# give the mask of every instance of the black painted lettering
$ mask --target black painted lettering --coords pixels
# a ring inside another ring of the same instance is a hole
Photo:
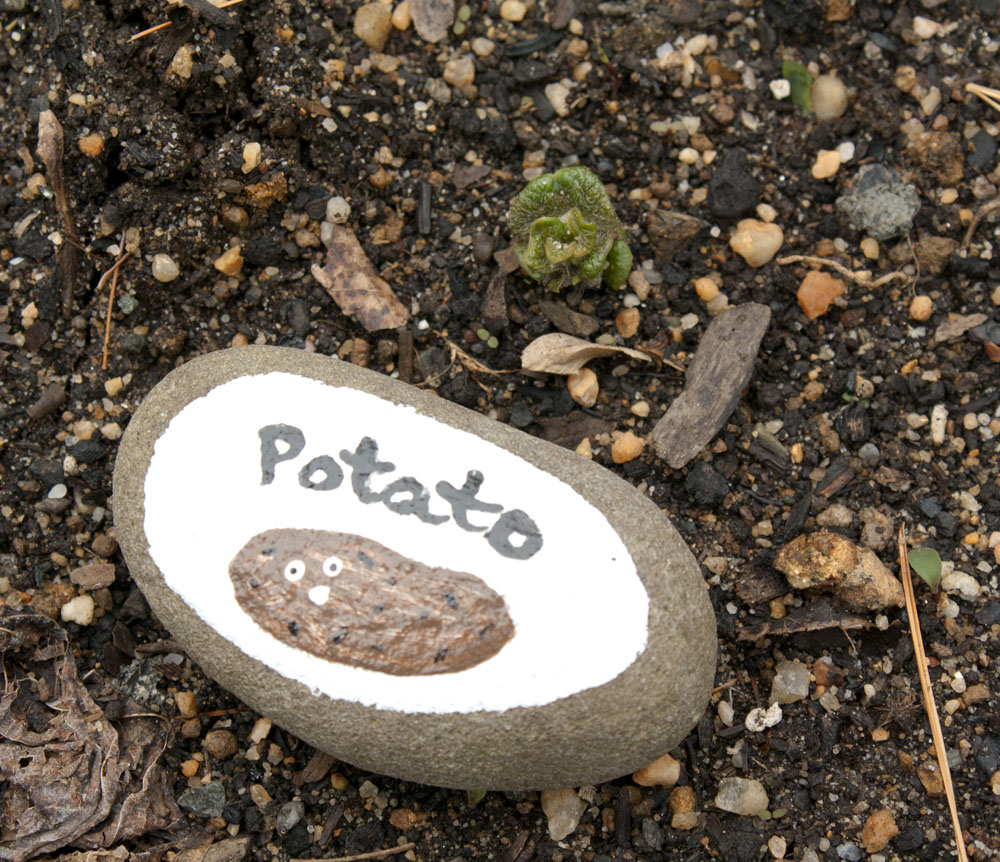
[[[467,472],[466,481],[461,488],[457,489],[449,483],[444,481],[437,483],[436,488],[437,493],[451,505],[453,517],[458,525],[466,531],[481,532],[485,530],[486,526],[478,526],[470,522],[467,516],[469,511],[476,511],[494,513],[502,511],[502,505],[487,503],[476,499],[476,495],[484,479],[483,474],[475,469]]]
[[[323,491],[334,489],[340,486],[344,477],[343,470],[335,459],[327,455],[321,455],[308,462],[300,471],[298,476],[300,487]],[[323,478],[319,481],[315,481],[314,477],[318,473],[323,473]]]
[[[305,438],[301,430],[293,426],[281,424],[276,424],[263,427],[258,432],[261,443],[261,484],[266,485],[271,483],[274,479],[275,466],[280,462],[293,459],[299,455],[305,446]],[[278,441],[282,442],[288,447],[284,452],[278,451]]]
[[[378,444],[371,437],[364,437],[353,453],[347,450],[341,450],[340,455],[345,462],[352,467],[352,474],[351,481],[352,489],[361,502],[367,504],[378,502],[382,500],[382,493],[373,491],[370,486],[371,477],[375,474],[392,472],[395,468],[394,463],[378,461]]]
[[[487,535],[490,546],[503,556],[517,560],[527,560],[543,546],[542,535],[534,521],[522,510],[515,509],[504,512]],[[521,541],[516,543],[512,540],[517,536],[521,536]]]
[[[414,515],[424,522],[431,524],[441,524],[449,520],[448,516],[431,514],[429,506],[430,500],[429,491],[413,477],[402,477],[389,484],[381,494],[382,501],[386,507],[397,514],[406,515]]]

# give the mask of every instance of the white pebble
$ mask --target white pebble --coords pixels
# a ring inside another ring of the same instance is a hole
[[[855,154],[856,147],[853,141],[843,141],[835,147],[836,151],[841,155],[842,164],[852,160]]]
[[[68,490],[67,485],[60,483],[53,486],[47,495],[49,499],[61,499],[66,497]]]
[[[981,587],[978,581],[970,575],[964,572],[955,570],[941,578],[941,589],[950,594],[959,593],[961,597],[970,601],[976,599],[980,595]]]
[[[818,76],[813,83],[811,93],[812,107],[817,120],[824,121],[835,119],[843,115],[847,107],[848,95],[846,86],[833,74]]]
[[[790,97],[791,92],[791,84],[787,79],[783,78],[773,79],[769,84],[769,88],[774,98],[780,100]]]
[[[346,222],[350,216],[351,212],[350,204],[340,195],[329,198],[326,207],[326,221],[335,224],[342,224]]]
[[[87,594],[82,594],[65,603],[60,610],[60,617],[65,622],[72,622],[82,626],[87,626],[93,621],[95,605],[93,598]]]
[[[926,40],[938,35],[941,30],[941,26],[936,22],[930,19],[920,16],[915,16],[912,23],[913,31],[918,38]]]
[[[777,724],[781,721],[783,715],[781,705],[777,702],[772,704],[766,709],[759,707],[751,710],[746,717],[745,722],[746,729],[752,732],[760,732]]]
[[[153,256],[152,265],[152,274],[155,279],[163,283],[167,283],[172,281],[178,277],[179,273],[179,267],[169,254],[159,253]]]
[[[565,117],[570,113],[568,102],[568,98],[570,93],[569,88],[564,84],[560,82],[554,82],[547,85],[544,90],[546,96],[558,116]]]
[[[931,435],[932,441],[935,445],[942,445],[945,439],[947,423],[948,413],[947,409],[944,404],[939,403],[932,408],[930,420]]]

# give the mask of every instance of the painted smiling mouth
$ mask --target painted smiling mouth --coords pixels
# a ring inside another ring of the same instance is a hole
[[[236,555],[228,568],[239,606],[262,628],[282,642],[330,661],[401,676],[448,673],[468,669],[495,655],[514,636],[514,626],[503,598],[476,575],[427,566],[365,537],[352,534],[306,529],[273,529],[255,535]]]

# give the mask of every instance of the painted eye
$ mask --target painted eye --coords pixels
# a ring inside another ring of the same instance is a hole
[[[330,577],[333,577],[339,574],[343,568],[343,564],[341,559],[335,556],[330,556],[324,562],[322,568],[324,574]]]
[[[330,587],[326,586],[317,586],[309,589],[308,594],[309,599],[315,604],[322,605],[328,600],[330,592]]]
[[[289,562],[284,569],[284,575],[287,580],[294,583],[302,579],[305,573],[305,565],[303,561],[297,559]]]

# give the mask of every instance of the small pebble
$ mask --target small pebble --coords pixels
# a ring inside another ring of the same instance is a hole
[[[95,607],[94,599],[88,594],[82,594],[63,604],[60,610],[60,617],[65,622],[71,622],[83,626],[87,626],[93,623]]]
[[[731,248],[744,259],[749,266],[756,268],[761,267],[772,259],[780,247],[783,241],[783,234],[781,228],[774,224],[769,224],[753,219],[743,219],[739,223],[735,232],[730,241]]]
[[[174,701],[177,706],[179,714],[184,718],[188,719],[196,717],[198,712],[196,698],[193,692],[187,691],[179,691],[174,694]]]
[[[845,293],[846,289],[844,282],[820,270],[811,270],[804,278],[797,291],[798,304],[808,319],[813,320],[827,313],[834,301]]]
[[[473,84],[475,77],[475,66],[472,58],[467,55],[462,57],[450,60],[443,66],[442,77],[446,83],[454,87],[461,87]]]
[[[612,459],[614,463],[619,464],[625,463],[633,460],[643,453],[644,446],[644,442],[642,438],[638,437],[631,431],[626,431],[615,439],[612,444]]]
[[[735,714],[732,704],[725,700],[721,700],[717,707],[717,713],[721,722],[727,727],[731,727],[733,725]]]
[[[638,401],[631,405],[630,412],[634,415],[641,418],[647,418],[650,413],[650,406],[648,402],[644,401]]]
[[[266,789],[259,783],[251,784],[250,791],[250,797],[259,810],[265,812],[272,800],[272,798]]]
[[[184,80],[190,79],[193,69],[193,65],[194,45],[189,42],[180,46],[175,53],[167,70],[167,76],[173,75]]]
[[[151,268],[153,277],[159,282],[166,283],[173,281],[179,276],[179,267],[170,255],[163,253],[158,253],[153,256]]]
[[[588,368],[584,368],[579,371],[567,377],[567,388],[572,399],[583,407],[593,407],[596,402],[599,392],[598,378],[595,372]]]
[[[241,245],[234,245],[225,251],[220,257],[215,260],[213,265],[217,270],[225,275],[234,276],[240,273],[244,262],[241,253]]]
[[[848,98],[847,87],[834,75],[828,74],[817,77],[813,83],[811,91],[811,98],[812,108],[817,120],[821,122],[838,118],[843,115],[847,107]]]
[[[260,165],[262,148],[259,142],[250,142],[245,145],[242,150],[243,164],[241,169],[244,174],[248,174],[254,170]]]
[[[870,260],[877,260],[880,252],[879,244],[878,241],[871,237],[867,237],[861,241],[860,246],[861,249],[866,258]]]
[[[930,297],[926,295],[916,295],[911,302],[909,310],[909,314],[912,319],[919,322],[923,322],[929,319],[933,312],[933,303]]]
[[[816,159],[812,167],[811,172],[814,179],[826,179],[835,175],[840,167],[841,161],[841,154],[836,150],[820,150],[817,154]]]
[[[745,816],[754,815],[766,810],[769,802],[766,790],[759,780],[732,776],[721,779],[718,791],[714,801],[716,807],[728,812]]]
[[[940,33],[942,28],[937,22],[922,16],[914,16],[912,23],[913,33],[920,39],[924,40],[932,38]]]
[[[184,761],[181,765],[181,773],[187,778],[191,778],[197,775],[200,765],[199,761],[192,759]]]
[[[520,0],[504,0],[500,7],[500,15],[502,19],[513,22],[519,22],[525,17],[527,10],[526,5]]]
[[[672,755],[667,754],[633,773],[632,779],[636,784],[647,787],[656,786],[671,787],[676,784],[680,776],[680,764]]]
[[[694,283],[694,287],[697,295],[703,301],[707,303],[719,295],[720,291],[719,287],[715,280],[707,276],[696,279]]]
[[[335,224],[342,224],[346,222],[350,216],[351,212],[351,205],[341,196],[337,195],[332,197],[327,201],[326,210],[326,221]]]
[[[238,749],[237,741],[235,736],[231,731],[224,729],[213,730],[206,734],[204,742],[206,751],[213,757],[217,759],[227,759],[235,755]]]
[[[633,307],[623,309],[616,315],[615,322],[617,332],[622,338],[627,339],[632,338],[637,333],[640,323],[641,316],[638,308]]]
[[[104,385],[105,391],[109,398],[113,398],[120,393],[124,385],[123,377],[115,377],[105,381]]]
[[[392,26],[401,31],[405,31],[411,26],[412,18],[408,0],[403,0],[403,2],[399,3],[392,12],[391,20]]]
[[[560,82],[553,82],[545,86],[544,92],[552,107],[558,116],[563,117],[568,116],[570,112],[568,101],[570,93],[569,88],[564,84]]]
[[[353,29],[355,35],[359,38],[370,48],[376,51],[382,51],[392,30],[392,11],[389,6],[380,2],[372,2],[359,7],[355,15]]]
[[[104,147],[104,136],[98,133],[81,137],[78,141],[78,146],[81,153],[88,157],[95,158],[100,155]]]
[[[474,53],[479,57],[488,57],[495,51],[495,43],[490,39],[483,37],[477,37],[472,40],[471,46]]]
[[[791,93],[791,84],[786,78],[778,78],[770,81],[768,85],[773,97],[778,100],[781,100],[789,97]]]
[[[769,851],[774,858],[779,860],[784,858],[787,847],[787,843],[786,839],[779,835],[774,835],[769,838],[767,844]]]

